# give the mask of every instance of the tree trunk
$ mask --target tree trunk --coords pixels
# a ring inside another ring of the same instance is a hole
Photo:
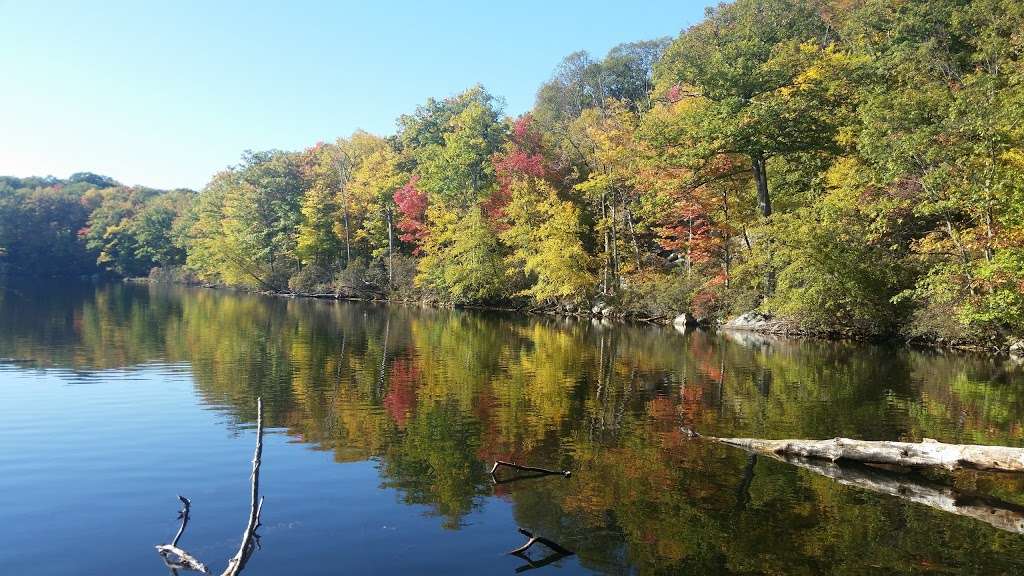
[[[762,157],[753,155],[752,160],[752,170],[756,185],[757,193],[758,206],[762,216],[766,218],[772,215],[772,208],[768,185],[766,167],[766,160]]]
[[[349,217],[347,196],[344,201],[345,205],[343,213],[343,220],[345,239],[346,261],[346,269],[351,262],[350,240]]]
[[[390,289],[393,284],[393,215],[392,210],[389,206],[386,213],[387,215],[388,237],[388,283]]]
[[[692,221],[692,216],[687,219],[687,239],[685,261],[685,267],[686,275],[689,277],[692,267],[692,244],[693,240]]]
[[[758,204],[762,217],[766,219],[770,217],[772,213],[772,208],[768,185],[766,167],[766,160],[760,155],[752,156],[752,169],[756,185]],[[768,264],[765,274],[765,283],[764,296],[770,295],[774,292],[775,284],[775,272],[772,263],[773,258],[770,238],[764,240],[767,242]]]
[[[631,211],[625,205],[623,209],[625,213],[628,226],[635,255],[637,271],[642,271],[642,258],[637,239]]]
[[[613,284],[613,292],[617,292],[619,287],[619,263],[617,249],[618,240],[617,229],[617,214],[614,196],[610,204],[611,228],[611,255],[612,259],[611,272],[611,277]]]
[[[730,220],[728,187],[726,187],[723,193],[723,222],[724,226],[722,227],[724,234],[723,249],[725,281],[725,285],[726,289],[730,288],[731,276],[731,248],[730,244],[732,239],[729,233],[729,224]]]
[[[609,229],[606,224],[603,231],[604,249],[604,262],[602,280],[602,295],[608,295],[610,286],[610,252]],[[606,195],[602,193],[601,202],[601,210],[602,220],[607,219],[607,210]]]
[[[338,182],[340,195],[343,206],[343,223],[345,239],[345,252],[346,258],[345,263],[346,269],[351,262],[350,239],[349,214],[349,206],[347,188],[350,167],[349,158],[346,152],[342,150],[342,157],[335,160],[335,166],[338,172]]]

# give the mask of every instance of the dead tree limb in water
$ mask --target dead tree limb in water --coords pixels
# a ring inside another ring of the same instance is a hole
[[[263,431],[263,407],[262,398],[257,398],[257,441],[252,462],[250,511],[248,520],[238,552],[230,561],[222,576],[235,576],[241,572],[253,551],[258,545],[258,538],[256,531],[260,525],[260,516],[263,500],[259,495],[259,474],[261,462]]]
[[[550,477],[550,474],[544,473],[534,473],[522,474],[500,479],[493,473],[490,475],[493,485],[501,485],[514,483],[527,480]]]
[[[261,398],[257,398],[257,435],[256,446],[252,463],[250,513],[238,552],[230,561],[221,576],[236,576],[241,572],[252,553],[259,545],[257,530],[260,526],[260,517],[263,500],[259,495],[259,474],[261,461],[263,432],[263,404]],[[204,564],[184,550],[178,547],[178,543],[184,532],[189,520],[190,502],[187,498],[178,495],[183,507],[178,516],[182,521],[174,538],[170,544],[159,545],[155,547],[169,569],[174,573],[178,570],[187,570],[209,574],[208,568]]]
[[[176,534],[170,545],[176,547],[188,523],[190,510],[190,500],[178,494],[178,499],[182,502],[183,508],[179,513],[179,517],[182,521]]]
[[[942,468],[947,470],[966,469],[1011,472],[1024,472],[1024,449],[1000,446],[947,444],[928,439],[920,443],[881,441],[867,441],[839,438],[824,440],[772,440],[748,438],[722,438],[706,437],[707,439],[759,453],[822,459],[833,461],[851,461],[872,464],[880,464],[912,468]]]
[[[519,527],[518,531],[528,538],[527,542],[523,545],[507,553],[525,560],[526,564],[516,568],[515,572],[519,573],[545,566],[566,557],[574,555],[574,553],[549,539],[535,535],[529,531]],[[550,549],[551,553],[541,559],[535,560],[526,553],[533,545],[539,543]]]
[[[178,543],[186,528],[190,517],[190,500],[178,494],[178,498],[182,503],[183,507],[178,516],[181,523],[175,536],[170,544],[155,546],[167,567],[176,574],[177,570],[188,570],[208,574],[208,568],[200,561],[182,549],[178,547]]]
[[[560,475],[567,478],[571,476],[571,471],[560,471],[536,467],[521,465],[511,462],[497,460],[490,471],[490,475],[494,476],[499,467],[502,466],[508,467],[519,471],[534,472],[544,475]]]
[[[535,544],[540,543],[556,553],[565,556],[575,554],[551,540],[541,536],[537,536],[525,529],[519,527],[518,531],[528,538],[527,542],[523,545],[515,549],[508,552],[509,555],[519,555],[524,553]]]
[[[832,479],[841,484],[899,498],[957,515],[969,517],[986,523],[998,529],[1024,535],[1024,507],[984,496],[963,493],[953,488],[911,476],[898,474],[864,465],[855,464],[841,465],[831,461],[794,456],[771,455],[775,458]]]
[[[201,562],[183,550],[172,545],[169,544],[156,547],[166,566],[176,575],[178,570],[185,570],[199,572],[205,574],[209,574],[207,567]]]

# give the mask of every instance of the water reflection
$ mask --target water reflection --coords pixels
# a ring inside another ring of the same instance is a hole
[[[1024,541],[976,521],[839,483],[819,473],[687,438],[680,426],[719,436],[894,439],[1024,445],[1024,375],[1010,364],[984,357],[891,347],[719,335],[644,326],[622,326],[408,307],[269,298],[219,291],[113,285],[41,292],[7,289],[0,300],[0,357],[87,372],[154,362],[187,364],[204,401],[246,423],[256,419],[255,397],[264,397],[268,421],[297,440],[333,454],[337,462],[376,460],[382,486],[397,489],[405,503],[427,506],[445,527],[455,530],[493,494],[512,503],[517,524],[573,550],[582,566],[600,573],[780,573],[793,574],[942,571],[1009,573],[1024,567]],[[1018,477],[964,473],[952,479],[957,489],[1021,504],[1024,484]],[[498,458],[572,472],[572,478],[493,484],[488,471]]]

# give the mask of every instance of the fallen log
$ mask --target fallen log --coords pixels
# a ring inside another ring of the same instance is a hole
[[[829,460],[833,462],[844,461],[889,465],[910,468],[942,468],[947,470],[968,469],[1009,472],[1024,472],[1024,449],[1001,446],[946,444],[925,438],[921,443],[882,441],[867,441],[844,438],[835,438],[827,440],[798,440],[794,439],[772,440],[749,438],[725,438],[705,437],[707,439],[759,453],[794,456]],[[700,436],[691,431],[691,436]]]

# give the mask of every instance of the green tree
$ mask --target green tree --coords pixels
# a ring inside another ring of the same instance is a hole
[[[88,226],[91,204],[85,197],[97,186],[87,180],[95,180],[104,184],[113,182],[105,177],[86,178],[80,175],[80,179],[73,182],[51,178],[26,178],[0,177],[0,271],[17,275],[55,277],[86,275],[98,272],[95,252],[91,251],[79,233]]]
[[[242,164],[216,175],[199,196],[188,242],[189,250],[188,265],[202,277],[228,283],[274,290],[286,290],[288,277],[298,269],[296,231],[301,220],[300,206],[302,193],[298,156],[294,154],[273,151],[257,153],[249,152],[244,155]]]
[[[325,267],[344,253],[345,239],[338,236],[335,230],[336,224],[342,217],[338,199],[343,177],[339,172],[339,163],[346,162],[342,157],[343,152],[336,146],[319,144],[305,152],[302,167],[306,189],[303,195],[300,209],[302,216],[297,232],[296,248],[297,254],[303,265]]]
[[[423,246],[424,255],[418,265],[417,284],[426,287],[434,292],[457,302],[469,302],[492,301],[506,295],[504,259],[504,249],[483,215],[479,205],[471,207],[468,212],[460,217],[440,206],[432,206],[427,210],[431,223],[431,232]]]
[[[687,127],[686,141],[676,144],[691,148],[697,167],[710,166],[722,155],[740,155],[746,157],[756,186],[758,208],[765,218],[773,213],[767,166],[770,159],[810,151],[833,148],[837,109],[822,98],[829,94],[819,83],[819,75],[811,70],[817,60],[831,55],[829,46],[834,39],[811,3],[793,0],[738,0],[708,10],[704,21],[686,30],[668,48],[657,69],[659,86],[673,99],[685,96],[701,99]]]
[[[521,180],[511,185],[511,199],[505,211],[508,227],[501,235],[501,239],[513,250],[508,258],[510,263],[533,280],[522,293],[538,301],[565,300],[577,303],[584,300],[594,289],[596,281],[593,271],[593,259],[586,250],[582,242],[583,227],[580,220],[580,209],[571,202],[560,199],[554,189],[542,180],[530,178]]]

